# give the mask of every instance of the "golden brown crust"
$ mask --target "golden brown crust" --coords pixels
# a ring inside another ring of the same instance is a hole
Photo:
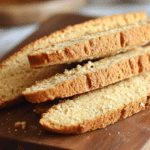
[[[36,49],[36,45],[42,45],[46,40],[49,46],[50,45],[57,44],[52,40],[56,38],[58,40],[54,40],[58,43],[62,42],[60,37],[65,36],[66,39],[67,37],[69,32],[73,31],[77,29],[78,31],[79,27],[82,31],[84,31],[86,27],[88,30],[88,32],[90,32],[89,30],[93,30],[91,28],[92,27],[96,25],[102,26],[101,27],[103,31],[104,31],[115,28],[121,26],[130,25],[128,24],[133,24],[140,21],[147,20],[147,16],[145,12],[141,11],[142,12],[135,12],[124,14],[118,14],[111,16],[107,16],[99,18],[98,18],[91,20],[78,24],[72,26],[68,26],[65,28],[61,30],[55,32],[48,36],[46,36],[42,38],[41,39],[36,41],[35,46]],[[80,30],[79,31],[79,36],[77,31],[77,36],[75,34],[75,37],[72,35],[71,34],[71,38],[76,38],[76,37],[83,36],[85,33],[86,32],[82,32],[82,34]],[[69,36],[67,40],[70,39],[70,37]],[[67,34],[67,36],[64,35]],[[96,30],[95,33],[97,32]],[[46,45],[45,46],[46,48]]]
[[[133,76],[146,71],[150,70],[150,53],[148,53],[146,54],[141,55],[125,60],[120,62],[107,68],[102,69],[94,72],[88,73],[84,75],[79,77],[72,80],[70,80],[56,86],[46,90],[42,90],[37,92],[25,94],[24,95],[29,102],[36,103],[43,102],[47,100],[52,100],[56,98],[62,98],[67,97],[78,94],[90,91],[116,82]]]
[[[88,21],[77,25],[71,26],[66,27],[66,28],[59,31],[53,33],[48,36],[45,36],[33,42],[28,45],[27,45],[19,51],[20,52],[15,53],[11,56],[5,60],[0,64],[0,69],[2,69],[9,61],[13,61],[14,59],[20,55],[25,52],[26,53],[30,52],[35,49],[38,48],[42,48],[53,44],[54,43],[50,40],[56,38],[56,42],[55,40],[56,43],[62,42],[57,39],[57,38],[63,34],[65,32],[63,31],[68,32],[73,29],[75,30],[77,28],[89,25],[89,24],[93,25],[95,24],[99,24],[99,22],[103,22],[103,24],[107,24],[105,22],[108,20],[115,22],[117,18],[118,21],[117,21],[119,25],[133,24],[133,23],[148,19],[147,18],[147,16],[145,12],[136,12],[134,13],[130,13],[122,15],[118,15],[110,16],[102,18],[100,18]],[[0,109],[8,107],[14,104],[20,103],[21,101],[17,99],[23,95],[21,94],[16,97],[16,98],[8,100],[10,101],[5,101],[0,103]],[[123,22],[123,20],[126,20],[126,22]]]
[[[107,114],[97,117],[93,118],[93,119],[86,121],[85,121],[81,124],[79,124],[75,126],[64,126],[48,123],[41,119],[40,122],[43,128],[51,132],[59,133],[64,134],[77,134],[102,128],[104,128],[108,125],[113,124],[119,120],[124,119],[131,116],[132,115],[139,112],[139,111],[144,110],[144,109],[149,107],[150,105],[150,99],[149,97],[145,97],[142,99],[140,99],[133,103],[132,101],[129,105],[127,105],[122,108],[115,110],[112,111],[107,113]]]
[[[0,98],[1,103],[0,101],[0,109],[3,109],[8,108],[12,106],[23,102],[26,101],[23,97],[23,95],[21,94],[17,96],[13,99],[11,99],[7,101],[1,101],[1,100]],[[5,60],[0,64],[0,69],[1,69],[8,63],[6,62],[12,61],[18,56],[29,49],[33,47],[34,43],[33,42],[31,43],[28,45],[27,45],[19,51],[15,53]]]
[[[142,21],[147,19],[147,16],[145,12],[143,11],[139,12],[136,12],[124,14],[117,14],[113,16],[108,16],[104,17],[91,20],[87,21],[83,23],[77,24],[72,26],[68,26],[64,29],[57,31],[53,33],[48,36],[45,36],[27,45],[18,52],[13,54],[13,55],[8,58],[1,63],[0,66],[1,67],[8,61],[10,61],[16,56],[20,54],[28,49],[36,47],[40,48],[39,47],[43,48],[41,47],[46,47],[46,43],[46,40],[48,44],[47,45],[51,45],[51,44],[50,40],[55,37],[59,37],[65,30],[69,30],[68,31],[74,28],[74,29],[85,26],[88,24],[98,24],[100,22],[105,22],[108,20],[106,19],[112,20],[119,19],[120,17],[125,20],[126,20],[127,24],[132,24],[136,22]],[[36,46],[37,45],[39,46]]]
[[[148,24],[146,25],[137,27],[126,30],[121,32],[120,36],[121,38],[121,43],[122,47],[124,47],[137,44],[138,43],[144,42],[145,41],[150,40],[150,24]]]
[[[92,39],[87,42],[80,43],[73,46],[67,47],[60,52],[58,51],[50,53],[43,53],[35,55],[33,54],[29,54],[28,57],[31,67],[31,68],[35,68],[39,66],[37,65],[43,65],[57,62],[64,63],[64,61],[69,60],[75,60],[80,58],[87,57],[86,59],[88,59],[88,56],[96,55],[98,54],[107,52],[122,48],[121,47],[120,38],[120,33],[116,33],[112,34],[104,36],[94,39]],[[109,43],[110,42],[112,43]]]
[[[58,85],[58,86],[51,88],[47,90],[42,91],[42,90],[35,93],[24,94],[25,98],[26,96],[27,101],[34,103],[38,103],[43,102],[49,99],[50,100],[52,100],[56,98],[62,98],[74,95],[78,93],[78,94],[83,93],[86,91],[87,91],[87,85],[88,83],[87,78],[86,76],[83,76],[79,77],[73,80],[64,82],[64,83]]]
[[[89,57],[93,56],[93,57],[103,53],[106,53],[112,51],[112,52],[118,49],[119,50],[122,48],[129,46],[134,45],[150,40],[150,24],[146,24],[148,25],[145,25],[129,29],[120,32],[114,33],[107,35],[101,36],[97,38],[91,39],[88,41],[73,45],[74,46],[67,47],[61,50],[62,51],[57,50],[53,52],[49,53],[30,54],[28,54],[29,61],[32,68],[35,68],[39,66],[41,67],[42,65],[60,63],[66,63],[68,60],[70,64],[70,61],[80,61],[80,57],[82,59],[84,58],[85,60],[89,59]]]
[[[8,63],[6,62],[11,61],[16,57],[26,51],[31,48],[33,48],[34,42],[30,43],[29,45],[27,45],[24,47],[19,51],[15,53],[8,58],[2,62],[1,61],[0,68],[5,67],[5,63]]]

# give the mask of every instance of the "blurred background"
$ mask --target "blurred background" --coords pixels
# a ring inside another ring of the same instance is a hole
[[[108,15],[138,11],[146,11],[147,15],[150,16],[150,0],[0,0],[0,61],[4,60],[4,56],[11,51],[14,52],[18,51],[20,47],[33,41],[39,38],[45,34],[48,35],[61,27],[65,26],[60,26],[59,21],[60,19],[61,24],[69,25],[70,23],[69,21],[72,19],[74,23],[72,24],[87,20],[91,18],[100,17]],[[22,42],[30,36],[30,39],[22,44],[14,51],[15,47]],[[67,18],[65,20],[65,14],[67,17],[67,13],[68,14],[73,17]],[[40,34],[34,34],[31,39],[31,35],[37,32]],[[63,13],[63,19],[61,16]],[[79,18],[76,21],[75,18]],[[46,23],[46,28],[44,27]],[[63,22],[64,19],[65,24]],[[58,26],[57,28],[54,26]]]

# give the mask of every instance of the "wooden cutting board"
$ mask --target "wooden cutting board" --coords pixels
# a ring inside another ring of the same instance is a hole
[[[51,133],[44,131],[41,127],[39,123],[40,115],[37,115],[33,110],[35,107],[35,105],[26,102],[5,110],[0,110],[0,150],[40,150],[57,149],[61,149],[94,150],[141,150],[139,149],[146,150],[150,150],[150,119],[149,115],[150,113],[150,109],[146,109],[131,117],[124,120],[118,122],[113,125],[108,126],[104,129],[102,129],[77,135],[63,135]],[[69,14],[67,15],[57,15],[52,17],[41,25],[38,31],[37,31],[28,38],[21,43],[16,47],[9,53],[2,58],[2,60],[6,59],[12,54],[27,44],[45,35],[48,35],[56,30],[58,30],[70,24],[73,24],[85,21],[91,19],[90,17],[86,17],[78,15]],[[20,128],[15,131],[14,124],[19,121],[26,121],[27,124],[25,129],[23,130]]]

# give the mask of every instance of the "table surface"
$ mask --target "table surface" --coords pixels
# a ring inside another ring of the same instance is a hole
[[[25,102],[27,103],[20,104],[16,106],[4,110],[0,110],[0,150],[15,149],[23,150],[30,149],[62,149],[93,149],[109,150],[128,149],[137,150],[139,149],[146,150],[150,149],[150,120],[149,115],[150,113],[150,109],[145,109],[147,110],[142,111],[135,115],[124,120],[119,121],[113,125],[108,126],[104,129],[102,129],[77,135],[63,135],[51,133],[43,130],[39,123],[40,115],[36,114],[33,110],[36,105]],[[91,19],[90,17],[85,17],[80,15],[70,14],[65,15],[57,15],[52,17],[41,25],[38,30],[5,55],[3,56],[1,60],[8,58],[12,54],[27,44],[45,35],[48,35],[56,30],[58,30],[70,24],[74,24],[80,22]],[[20,128],[15,131],[14,124],[19,121],[26,121],[27,123],[26,128],[23,130]]]

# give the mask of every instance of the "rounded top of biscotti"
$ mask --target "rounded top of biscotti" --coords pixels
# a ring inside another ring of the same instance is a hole
[[[67,132],[67,129],[73,130],[73,127],[77,127],[75,128],[81,127],[85,125],[89,125],[87,123],[93,122],[101,119],[101,123],[102,125],[105,121],[105,117],[110,114],[119,111],[123,110],[124,107],[136,104],[136,102],[140,103],[141,102],[142,104],[142,99],[147,97],[150,91],[150,85],[149,87],[150,81],[150,72],[147,72],[134,77],[133,77],[106,87],[93,91],[84,94],[72,100],[68,100],[63,103],[56,105],[51,108],[45,113],[42,115],[42,119],[40,121],[41,125],[52,131],[56,131],[61,133],[60,129],[64,129],[64,134],[65,132],[65,128]]]

